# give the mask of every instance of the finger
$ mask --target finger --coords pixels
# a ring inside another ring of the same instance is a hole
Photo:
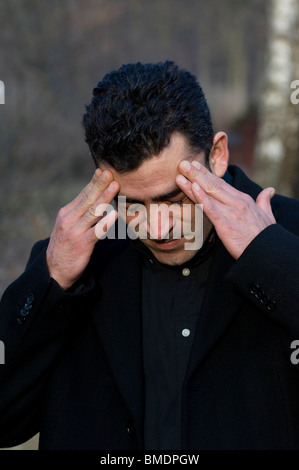
[[[90,229],[90,233],[89,235],[92,242],[96,239],[101,239],[105,238],[107,233],[109,230],[115,223],[118,217],[118,213],[116,210],[112,210],[95,225],[96,226]]]
[[[192,162],[192,164],[188,161],[182,161],[179,165],[179,169],[182,174],[192,183],[197,182],[202,189],[207,194],[217,200],[225,204],[229,205],[233,207],[237,207],[240,198],[244,196],[241,192],[237,190],[227,183],[222,179],[213,174],[205,167],[198,162]],[[247,194],[245,197],[248,198]]]
[[[80,232],[88,230],[90,227],[94,226],[103,215],[106,210],[108,212],[113,210],[114,208],[111,203],[117,194],[119,190],[119,185],[116,181],[112,181],[109,185],[96,201],[93,205],[89,206],[82,217],[78,220],[77,224],[77,230]]]
[[[107,187],[113,180],[113,174],[108,170],[102,171],[101,169],[97,169],[94,174],[92,179],[88,185],[82,190],[74,200],[65,207],[65,213],[75,210],[80,216],[80,213],[84,213],[88,207],[96,201],[100,195]]]
[[[276,222],[272,211],[271,202],[272,197],[275,195],[275,189],[271,187],[264,189],[258,196],[256,200],[256,204],[267,214],[274,223]]]
[[[175,181],[177,185],[186,195],[189,199],[195,203],[197,203],[198,202],[192,190],[192,184],[186,177],[181,174],[180,174],[176,176]]]
[[[188,197],[191,200],[196,204],[201,204],[203,211],[213,224],[217,223],[218,219],[223,218],[223,215],[226,211],[227,206],[213,198],[207,195],[196,182],[192,183],[188,180],[182,175],[178,175],[176,178],[176,183]]]
[[[89,193],[92,188],[96,183],[96,182],[99,178],[103,172],[100,168],[97,168],[93,175],[92,179],[82,190],[74,199],[63,208],[65,213],[67,213],[74,209],[79,203],[83,196],[85,194]]]
[[[113,174],[109,171],[103,171],[99,169],[95,172],[91,181],[80,193],[71,203],[66,206],[60,211],[60,215],[67,216],[70,224],[76,223],[88,210],[98,199],[113,180]]]
[[[99,174],[96,172],[93,177],[90,184],[85,188],[81,192],[78,199],[78,202],[74,209],[80,214],[83,215],[89,207],[93,205],[101,195],[108,187],[112,183],[113,179],[113,175],[108,169]]]
[[[207,195],[198,184],[199,183],[195,182],[191,184],[191,189],[198,204],[201,204],[203,211],[212,223],[215,226],[220,220],[224,218],[227,211],[227,205],[224,204]]]

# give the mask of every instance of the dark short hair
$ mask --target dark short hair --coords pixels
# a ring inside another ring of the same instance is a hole
[[[85,132],[85,138],[97,167],[102,162],[107,163],[119,172],[126,172],[138,168],[144,160],[156,156],[169,144],[171,136],[174,132],[179,132],[186,138],[192,152],[204,152],[207,161],[212,145],[214,133],[209,109],[202,89],[194,76],[186,70],[179,68],[173,61],[167,61],[163,63],[151,64],[143,64],[139,63],[123,65],[120,69],[106,74],[94,89],[91,103],[86,106],[86,112],[83,118],[83,125]]]

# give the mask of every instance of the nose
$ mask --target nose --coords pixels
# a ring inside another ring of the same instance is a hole
[[[148,238],[159,240],[169,239],[171,233],[173,229],[173,214],[169,211],[169,207],[165,204],[150,204],[147,208],[146,228],[148,236]]]

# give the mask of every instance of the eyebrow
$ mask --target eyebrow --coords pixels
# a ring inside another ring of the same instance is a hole
[[[154,202],[159,202],[167,200],[172,198],[176,196],[182,192],[181,187],[180,189],[177,185],[174,189],[168,192],[152,198],[149,198]],[[127,197],[128,196],[118,194],[119,196],[124,197],[126,198],[126,202],[144,204],[144,201],[138,199]]]

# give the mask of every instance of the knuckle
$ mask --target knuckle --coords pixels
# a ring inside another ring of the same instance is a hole
[[[60,232],[65,232],[68,228],[68,224],[67,220],[65,216],[63,216],[59,218],[56,225],[56,229]]]
[[[196,179],[197,176],[198,178],[199,170],[196,168],[192,167],[191,173],[191,177],[194,179]]]
[[[206,192],[209,194],[215,194],[219,188],[218,182],[214,181],[209,181],[206,186]]]
[[[90,193],[85,189],[84,189],[81,194],[81,206],[85,207],[89,207],[92,203],[93,202]]]
[[[97,207],[93,205],[91,206],[90,206],[87,212],[87,216],[91,218],[96,218],[97,216]]]
[[[108,186],[111,181],[111,175],[108,173],[104,171],[105,172],[101,173],[100,177],[95,178],[93,182],[93,187],[98,191],[102,191]]]
[[[67,212],[67,207],[65,207],[67,206],[63,207],[58,211],[57,216],[57,220],[60,220],[64,218]]]
[[[101,192],[106,188],[107,184],[106,180],[101,179],[97,179],[94,183],[94,188],[95,188],[97,192]]]
[[[233,226],[237,226],[240,227],[246,225],[248,222],[248,214],[246,214],[247,210],[247,205],[246,207],[245,203],[243,207],[235,208],[230,212],[230,222]]]
[[[250,199],[249,201],[246,197],[246,199],[240,199],[240,201],[238,203],[238,208],[240,212],[243,212],[248,210],[250,203]]]

